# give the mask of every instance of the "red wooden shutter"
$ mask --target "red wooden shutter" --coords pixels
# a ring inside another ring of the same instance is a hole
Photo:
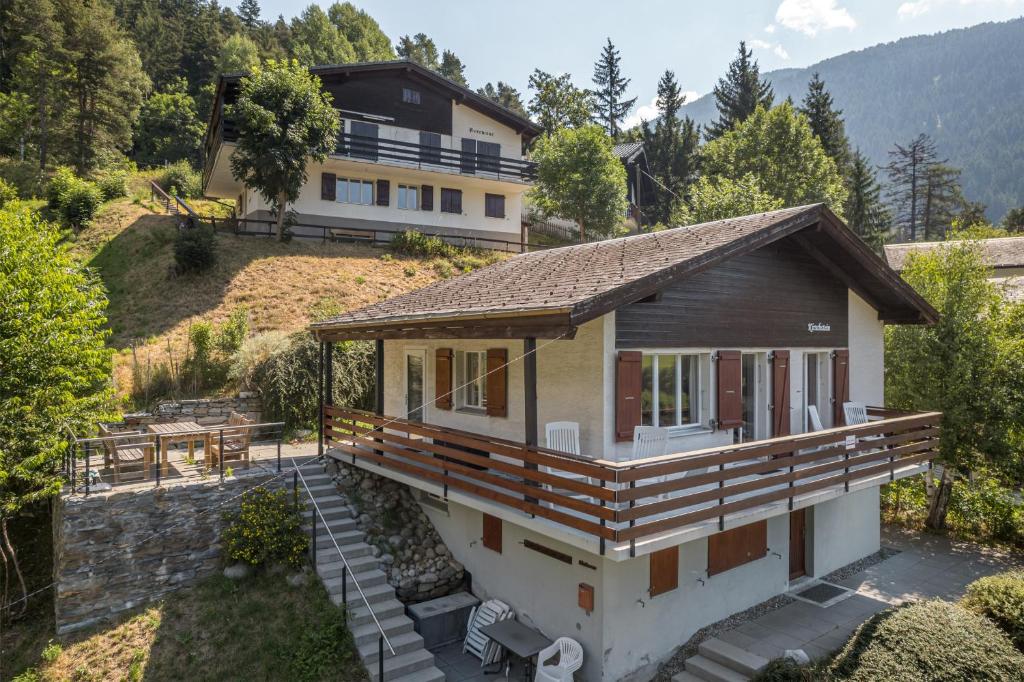
[[[767,540],[767,520],[753,523],[708,536],[708,576],[726,571],[744,564],[764,557],[768,553]]]
[[[650,567],[650,587],[649,592],[651,597],[673,590],[678,587],[679,566],[679,547],[676,546],[653,552],[649,555]]]
[[[483,513],[483,546],[498,553],[502,553],[502,522],[500,518]]]
[[[452,349],[442,348],[438,348],[435,354],[435,405],[438,409],[449,410],[452,408]]]
[[[772,410],[773,424],[772,437],[787,436],[791,434],[790,407],[790,352],[786,350],[775,350],[772,355]]]
[[[742,382],[741,355],[740,351],[726,350],[717,352],[717,403],[718,409],[717,426],[719,430],[739,427],[743,425],[742,412],[742,397],[741,390]]]
[[[633,439],[634,428],[641,424],[642,359],[642,353],[638,351],[620,351],[617,358],[616,379],[616,396],[615,400],[616,416],[616,441],[629,441]]]
[[[845,421],[843,403],[849,401],[849,351],[845,349],[836,349],[833,354],[833,422],[835,426],[843,425]]]
[[[429,185],[421,185],[421,210],[426,211],[433,211],[434,197],[433,186]]]
[[[379,206],[389,206],[390,197],[390,181],[377,179],[377,199],[376,204]]]
[[[486,411],[489,416],[507,417],[507,349],[501,348],[487,350],[486,405]]]
[[[336,175],[332,173],[321,173],[321,200],[336,201]]]

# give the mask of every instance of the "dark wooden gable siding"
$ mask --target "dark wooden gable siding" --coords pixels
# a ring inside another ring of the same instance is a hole
[[[616,340],[618,348],[656,347],[842,347],[848,345],[848,296],[846,286],[791,240],[787,239],[749,254],[729,260],[692,277],[668,286],[656,297],[621,307],[616,312]],[[808,331],[808,324],[828,324],[830,331]]]
[[[388,74],[354,74],[349,76],[340,75],[321,75],[324,90],[333,96],[335,109],[392,117],[394,121],[382,121],[386,124],[447,135],[452,134],[452,106],[450,96],[437,90],[431,85],[412,77]],[[403,88],[410,88],[420,92],[420,104],[403,103]],[[343,113],[344,118],[353,118],[351,113]]]

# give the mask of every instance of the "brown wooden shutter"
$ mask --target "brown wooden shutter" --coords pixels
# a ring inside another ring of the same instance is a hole
[[[483,546],[496,552],[502,553],[502,522],[500,518],[484,513],[483,516]]]
[[[845,349],[836,349],[833,355],[833,426],[843,425],[845,421],[843,403],[849,401],[849,351]]]
[[[486,405],[486,413],[490,416],[507,417],[507,349],[501,348],[495,348],[487,350]]]
[[[433,186],[429,185],[421,185],[421,210],[426,211],[433,211],[434,197]]]
[[[321,200],[336,201],[336,175],[332,173],[321,173]]]
[[[649,592],[651,597],[673,590],[678,587],[679,566],[679,547],[676,546],[653,552],[649,555],[650,565],[650,587]]]
[[[619,351],[617,359],[615,408],[616,410],[615,425],[616,430],[615,439],[620,442],[633,440],[634,427],[641,425],[642,358],[642,353],[638,351]]]
[[[772,433],[773,437],[787,436],[791,434],[790,406],[790,374],[790,350],[777,350],[772,352],[772,420],[773,426]]]
[[[435,406],[439,409],[448,410],[452,409],[452,361],[453,353],[452,349],[438,348],[435,354]]]
[[[717,426],[718,430],[741,427],[743,423],[741,355],[740,351],[725,350],[717,352],[717,405],[718,409]]]
[[[377,199],[376,204],[379,206],[388,206],[390,199],[390,181],[377,179]]]
[[[726,571],[744,564],[764,557],[768,553],[767,540],[767,521],[763,520],[711,535],[708,539],[708,576]]]

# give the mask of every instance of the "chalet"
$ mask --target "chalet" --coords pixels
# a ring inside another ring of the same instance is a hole
[[[312,325],[324,355],[322,385],[333,386],[330,344],[352,339],[375,340],[377,352],[376,410],[371,414],[336,404],[330,390],[322,395],[322,453],[409,485],[455,557],[470,571],[476,596],[501,599],[516,609],[518,617],[552,638],[565,635],[583,644],[583,680],[648,679],[655,666],[700,628],[879,550],[879,487],[930,467],[939,430],[937,413],[900,413],[883,407],[883,331],[885,323],[930,324],[938,314],[824,206],[814,205],[519,255],[488,267]]]
[[[379,238],[407,229],[469,238],[521,243],[521,201],[534,176],[534,165],[523,158],[523,146],[540,132],[532,122],[498,104],[415,63],[403,60],[384,62],[311,67],[331,96],[342,125],[335,152],[323,163],[309,163],[307,183],[290,209],[297,212],[300,225],[327,226],[336,235],[374,234]],[[233,180],[229,162],[238,134],[229,111],[238,94],[241,73],[220,78],[205,142],[204,192],[234,202],[236,213],[248,231],[269,231],[270,209],[258,193]],[[301,226],[294,229],[295,234],[312,231]]]
[[[1000,237],[979,240],[983,261],[992,271],[991,281],[998,285],[1007,299],[1024,302],[1024,237]],[[908,257],[912,254],[929,252],[952,242],[922,242],[891,244],[885,246],[885,258],[890,266],[899,273],[905,267]]]
[[[629,142],[615,145],[612,152],[619,158],[625,168],[627,175],[627,216],[633,219],[639,225],[642,221],[644,209],[651,204],[654,190],[652,178],[643,142]]]

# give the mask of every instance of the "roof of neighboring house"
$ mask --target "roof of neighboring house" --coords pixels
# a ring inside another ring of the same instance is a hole
[[[644,147],[642,142],[628,142],[614,145],[613,152],[619,159],[626,163],[634,161],[636,157],[644,152]]]
[[[1002,289],[1003,294],[1006,300],[1024,303],[1024,276],[1010,276],[1008,277],[1000,277],[992,278],[992,282]]]
[[[1013,268],[1024,267],[1024,237],[1001,237],[980,240],[984,261],[990,268]],[[900,271],[904,268],[908,257],[912,253],[926,253],[952,242],[925,242],[892,244],[885,246],[885,256],[888,263],[893,269]]]
[[[508,338],[572,336],[577,326],[623,305],[648,297],[669,284],[791,235],[809,252],[880,311],[880,318],[893,322],[919,323],[937,320],[936,312],[821,203],[610,240],[520,254],[493,265],[311,325],[311,329],[323,339],[368,338]]]

